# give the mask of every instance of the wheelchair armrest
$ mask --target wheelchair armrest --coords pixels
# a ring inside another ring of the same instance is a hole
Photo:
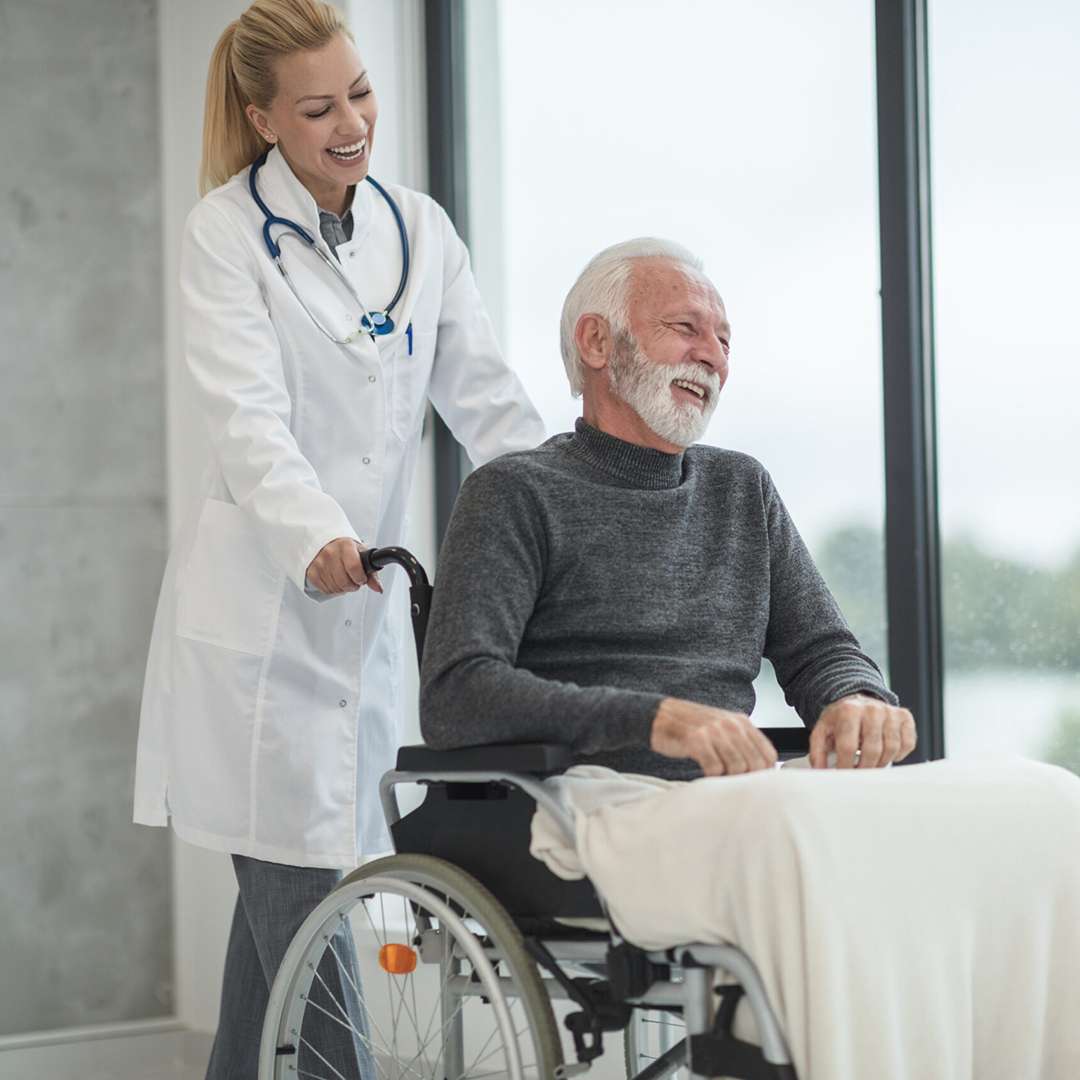
[[[570,747],[556,744],[524,743],[520,744],[497,744],[448,750],[437,750],[425,745],[406,746],[399,749],[396,767],[398,771],[435,773],[476,771],[527,774],[551,774],[563,771],[573,762]]]
[[[425,745],[406,746],[399,749],[396,767],[398,771],[435,773],[476,771],[547,775],[562,772],[572,764],[573,754],[568,746],[557,744],[523,743],[519,744],[495,744],[449,750],[437,750]],[[805,755],[809,750],[809,731],[804,728],[765,728],[761,731],[774,744],[781,759]]]
[[[810,731],[804,727],[786,727],[782,728],[762,728],[761,732],[772,742],[781,760],[794,757],[803,756],[809,753]]]

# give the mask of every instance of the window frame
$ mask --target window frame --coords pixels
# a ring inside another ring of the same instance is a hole
[[[427,85],[427,113],[429,193],[445,210],[460,236],[468,244],[468,199],[465,55],[465,21],[464,0],[424,0]],[[464,451],[438,413],[434,411],[434,483],[436,546],[441,545],[457,493],[468,471]]]

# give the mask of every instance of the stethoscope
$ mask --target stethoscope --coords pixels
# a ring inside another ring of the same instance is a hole
[[[396,221],[402,245],[402,269],[397,289],[393,297],[383,310],[370,312],[338,265],[318,246],[309,232],[294,221],[273,215],[258,193],[256,183],[257,172],[265,163],[271,148],[267,149],[252,165],[249,174],[249,187],[251,195],[266,219],[262,231],[265,245],[278,270],[300,305],[319,330],[330,340],[339,345],[351,344],[366,332],[372,339],[392,333],[395,328],[395,323],[390,313],[398,303],[407,285],[410,261],[408,235],[401,212],[391,195],[370,176],[366,177],[390,207]],[[344,339],[338,338],[326,329],[305,303],[296,288],[282,260],[280,244],[271,235],[271,226],[280,225],[290,232],[279,234],[279,240],[290,234],[300,238],[314,251],[350,294],[361,310],[360,328]],[[406,329],[410,355],[412,351],[412,323]]]

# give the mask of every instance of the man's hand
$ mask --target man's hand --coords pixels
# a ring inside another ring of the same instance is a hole
[[[363,546],[350,538],[338,538],[325,545],[311,562],[306,573],[307,582],[326,595],[333,595],[356,591],[365,585],[382,594],[383,589],[376,575],[366,576],[360,557]]]
[[[829,751],[836,751],[836,768],[879,768],[907,757],[916,745],[916,729],[911,712],[904,708],[894,707],[874,697],[857,694],[836,700],[823,709],[812,731],[810,741],[810,763],[813,768],[825,768]]]
[[[700,765],[706,776],[736,774],[771,768],[777,760],[775,748],[745,715],[674,698],[664,698],[652,723],[650,746],[653,751],[671,758],[691,758]]]

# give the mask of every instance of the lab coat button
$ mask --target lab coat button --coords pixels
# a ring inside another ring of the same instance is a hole
[[[346,619],[344,624],[346,628],[351,627],[352,623],[352,619]]]
[[[363,464],[367,465],[370,464],[371,460],[369,457],[364,457],[362,460]]]
[[[376,376],[374,375],[369,375],[368,380],[371,384],[372,383],[376,382]]]
[[[344,708],[347,706],[347,699],[341,699],[339,702],[339,707]]]

